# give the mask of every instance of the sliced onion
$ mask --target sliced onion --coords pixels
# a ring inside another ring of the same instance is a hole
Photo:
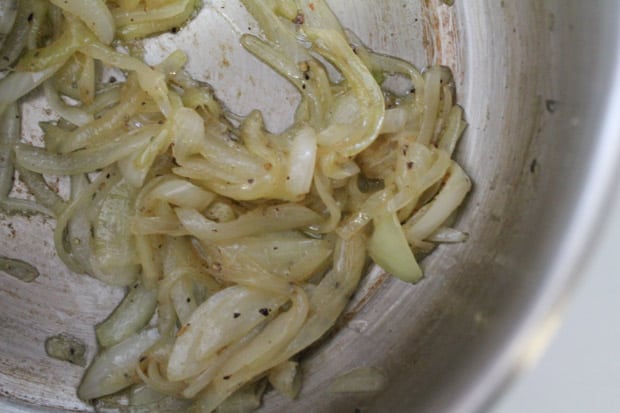
[[[176,208],[175,211],[182,225],[193,235],[202,240],[219,241],[270,232],[274,232],[307,227],[320,222],[320,217],[313,211],[301,205],[293,204],[283,204],[274,206],[258,208],[243,215],[234,221],[221,223],[211,221],[194,209],[184,208]]]
[[[156,18],[145,21],[138,22],[125,25],[118,24],[118,28],[117,33],[120,38],[128,40],[143,38],[155,34],[171,30],[178,31],[180,26],[184,24],[191,16],[197,4],[196,0],[181,0],[179,5],[174,4],[174,10],[167,11]],[[152,13],[157,9],[151,9],[146,12]],[[165,17],[166,13],[170,17]]]
[[[50,188],[42,175],[25,169],[20,164],[15,167],[19,174],[20,179],[24,182],[38,203],[53,213],[54,216],[58,216],[62,211],[65,205],[64,200],[54,191]]]
[[[85,28],[78,19],[68,19],[66,23],[67,27],[60,36],[44,47],[30,50],[20,59],[16,67],[18,71],[38,72],[46,69],[51,66],[55,66],[67,62],[81,46],[94,40],[92,33]]]
[[[107,319],[95,327],[95,331],[98,343],[105,348],[119,343],[142,329],[148,322],[151,318],[155,310],[157,303],[157,291],[145,289],[141,284],[138,283],[129,287],[128,292],[121,303]]]
[[[369,242],[369,254],[373,261],[383,268],[386,271],[404,281],[414,283],[420,280],[422,276],[422,272],[412,252],[396,214],[387,212],[377,215],[374,220],[374,230]]]
[[[348,300],[348,296],[358,285],[365,262],[366,253],[362,237],[354,237],[347,241],[340,241],[336,246],[336,251],[333,268],[321,281],[310,298],[311,312],[306,322],[292,341],[280,352],[274,357],[264,360],[259,364],[243,370],[229,377],[217,377],[213,384],[206,389],[202,396],[197,402],[197,406],[205,412],[211,412],[236,390],[259,374],[285,361],[317,340],[331,327],[344,308]]]
[[[111,12],[117,25],[120,26],[128,25],[134,23],[141,23],[173,17],[183,12],[188,3],[194,0],[181,0],[179,1],[170,2],[160,7],[154,8],[113,9]]]
[[[290,149],[289,170],[285,186],[292,196],[293,200],[298,199],[309,192],[313,177],[317,152],[317,148],[316,133],[310,128],[302,128],[293,138]]]
[[[18,0],[5,0],[0,3],[0,36],[10,33],[13,27],[14,23],[16,19],[18,8]],[[0,42],[0,48],[3,46]]]
[[[144,147],[149,141],[152,135],[152,130],[142,129],[132,134],[128,134],[100,148],[87,149],[68,154],[56,154],[50,153],[44,149],[24,144],[18,144],[15,148],[16,159],[18,164],[32,171],[54,175],[72,175],[95,171],[126,157],[136,150]]]
[[[469,191],[471,187],[471,181],[459,165],[453,161],[449,171],[449,176],[440,192],[437,195],[429,204],[414,214],[403,226],[407,239],[412,242],[424,240],[441,226],[462,202]]]
[[[3,113],[7,106],[27,94],[52,76],[62,66],[58,64],[39,72],[12,72],[0,80],[0,114]]]
[[[136,382],[135,370],[141,355],[159,339],[159,335],[156,329],[144,330],[139,334],[133,335],[122,342],[99,353],[86,372],[78,389],[78,396],[83,400],[87,401],[118,392]]]
[[[386,110],[385,114],[385,118],[380,131],[381,134],[390,133],[394,133],[403,130],[410,116],[405,108],[395,108]]]
[[[14,168],[12,156],[13,147],[19,140],[21,132],[21,115],[17,103],[11,103],[4,112],[0,114],[0,198],[7,197],[13,184],[14,172]]]
[[[329,239],[312,239],[296,231],[287,231],[254,236],[218,243],[218,249],[229,251],[231,256],[240,253],[253,259],[256,263],[275,275],[292,282],[299,282],[307,279],[328,265],[333,248],[333,242]]]
[[[59,96],[57,91],[54,86],[52,81],[49,80],[44,83],[44,90],[47,101],[51,109],[70,122],[78,126],[82,126],[87,123],[92,121],[94,119],[93,115],[78,107],[67,105]]]
[[[100,60],[108,65],[122,69],[136,72],[139,84],[143,91],[149,95],[158,105],[165,117],[172,115],[172,109],[168,94],[168,89],[164,74],[153,69],[137,58],[118,52],[101,44],[93,43],[79,49],[84,53],[92,58]]]
[[[34,5],[33,0],[21,0],[17,1],[17,10],[14,9],[15,5],[12,0],[2,1],[4,9],[7,13],[3,23],[8,30],[4,32],[6,36],[3,40],[0,50],[0,70],[3,70],[11,66],[22,53],[27,44],[28,38],[31,31],[31,25],[28,21],[28,17],[34,12]]]
[[[306,33],[313,42],[313,47],[323,56],[336,66],[346,80],[350,89],[357,102],[355,106],[358,110],[356,118],[364,121],[348,125],[340,123],[334,124],[335,130],[329,127],[320,133],[318,142],[330,141],[330,145],[340,153],[346,156],[354,156],[372,144],[378,135],[383,121],[385,109],[382,91],[367,68],[349,46],[347,41],[338,31],[322,29],[306,29]],[[344,128],[348,129],[346,135],[339,131]],[[344,103],[346,109],[352,104]]]
[[[242,370],[250,370],[255,369],[254,375],[258,375],[263,372],[263,366],[279,353],[297,334],[306,320],[309,310],[309,304],[308,299],[304,291],[298,287],[293,287],[291,298],[291,308],[285,312],[281,313],[262,330],[250,343],[235,354],[223,365],[219,373],[224,380],[228,377],[235,375]]]
[[[111,186],[107,191],[101,191],[104,195],[101,200],[98,211],[93,211],[95,216],[91,218],[93,235],[90,242],[91,248],[90,265],[92,269],[92,275],[108,284],[124,286],[134,283],[140,272],[138,261],[136,242],[131,232],[130,225],[130,216],[133,206],[131,201],[134,196],[132,188],[121,181]]]
[[[223,290],[213,295],[194,312],[187,323],[180,329],[169,359],[167,369],[169,379],[174,381],[183,380],[199,373],[206,368],[205,362],[219,350],[243,336],[254,327],[265,319],[268,312],[275,311],[286,301],[286,297],[267,293],[238,286],[234,286]]]
[[[80,18],[89,29],[91,29],[104,44],[110,44],[114,38],[115,24],[113,17],[104,0],[49,0],[52,4]]]

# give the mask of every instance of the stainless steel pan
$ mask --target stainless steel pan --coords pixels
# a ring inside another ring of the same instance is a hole
[[[524,366],[553,323],[566,291],[592,249],[620,153],[620,2],[609,0],[586,2],[575,0],[457,0],[450,9],[437,0],[330,0],[331,5],[344,22],[375,50],[400,56],[421,66],[439,62],[453,68],[460,102],[465,108],[470,125],[457,154],[476,185],[458,219],[458,227],[472,234],[466,244],[440,247],[423,262],[427,278],[413,287],[372,273],[340,331],[305,357],[303,392],[295,403],[272,394],[266,397],[263,411],[278,412],[471,412],[483,409],[507,378]],[[74,396],[83,369],[46,357],[43,347],[45,337],[64,332],[87,341],[89,358],[95,353],[92,325],[105,317],[122,294],[91,279],[69,273],[54,255],[51,240],[52,223],[40,218],[2,217],[0,224],[0,252],[32,262],[43,274],[35,283],[26,285],[3,275],[0,288],[0,412],[26,412],[48,410],[86,411],[90,409]],[[264,66],[241,51],[236,39],[240,31],[257,30],[236,1],[205,0],[206,8],[195,21],[175,36],[167,35],[147,45],[148,57],[154,60],[176,46],[191,51],[190,68],[194,75],[211,82],[231,108],[243,113],[261,101],[272,128],[286,125],[295,95]],[[335,394],[328,391],[333,377],[359,366],[374,366],[386,374],[388,386],[381,392],[370,394]],[[33,97],[26,110],[25,134],[38,134],[35,120],[47,117],[40,100]]]

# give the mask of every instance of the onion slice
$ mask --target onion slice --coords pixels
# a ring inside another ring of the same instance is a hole
[[[91,29],[104,44],[109,44],[114,40],[115,26],[114,19],[104,0],[49,0],[52,4],[78,17],[84,22],[87,27]]]

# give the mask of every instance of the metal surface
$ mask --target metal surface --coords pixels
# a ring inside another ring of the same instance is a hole
[[[470,125],[457,155],[476,185],[459,217],[458,227],[472,234],[466,244],[440,247],[423,262],[426,279],[413,286],[371,275],[365,287],[374,293],[348,320],[342,329],[308,354],[304,365],[304,385],[299,399],[293,402],[270,393],[265,399],[264,411],[311,412],[472,412],[483,409],[497,390],[518,367],[528,343],[540,337],[541,327],[555,311],[592,244],[620,153],[620,93],[619,36],[620,3],[613,1],[583,2],[575,0],[457,1],[453,8],[442,7],[439,0],[410,1],[336,0],[329,1],[341,19],[375,50],[400,56],[421,66],[438,62],[450,65],[455,73],[460,102],[465,108]],[[53,254],[51,223],[41,219],[11,217],[0,220],[0,252],[35,263],[43,275],[29,286],[3,275],[0,290],[0,382],[0,411],[39,411],[43,408],[81,411],[88,408],[74,396],[83,369],[47,358],[42,347],[46,336],[63,332],[86,340],[90,358],[95,353],[92,324],[104,318],[120,297],[120,292],[68,272]],[[191,51],[190,71],[211,83],[233,110],[243,113],[260,101],[273,128],[285,126],[296,98],[290,88],[254,59],[242,52],[236,40],[240,32],[256,29],[237,1],[204,1],[207,6],[198,18],[175,37],[168,35],[146,47],[153,62],[176,46]],[[374,366],[384,372],[389,383],[384,391],[372,394],[330,394],[329,383],[336,376],[359,366]],[[35,101],[26,115],[43,116],[40,104]],[[36,123],[30,123],[24,133],[37,134]]]

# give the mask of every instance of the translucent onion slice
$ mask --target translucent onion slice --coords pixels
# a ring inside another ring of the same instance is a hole
[[[153,130],[146,128],[123,135],[115,140],[100,147],[86,149],[67,154],[59,154],[51,153],[44,149],[24,144],[18,144],[15,148],[16,160],[18,164],[34,172],[56,175],[73,175],[95,171],[124,158],[140,148],[144,148],[152,136]]]
[[[61,211],[56,218],[57,222],[54,231],[54,246],[59,257],[69,268],[78,273],[82,273],[86,270],[80,264],[79,259],[73,256],[70,249],[71,244],[65,242],[65,237],[68,224],[73,218],[74,214],[81,209],[88,209],[88,207],[98,195],[107,193],[113,185],[119,181],[120,177],[115,168],[110,167],[103,170],[79,195],[72,198]]]
[[[174,1],[157,8],[147,8],[119,9],[113,9],[111,12],[117,25],[120,26],[128,25],[132,23],[142,23],[154,20],[159,20],[173,17],[181,13],[182,13],[188,2],[195,1],[193,0],[182,0],[178,1]]]
[[[205,364],[207,367],[198,375],[187,381],[191,382],[182,392],[183,396],[189,398],[195,398],[203,389],[209,385],[216,376],[224,363],[233,355],[255,338],[263,329],[265,325],[274,318],[270,315],[261,323],[260,323],[248,333],[240,339],[228,346],[217,354],[211,357]]]
[[[321,218],[317,213],[306,207],[296,204],[281,204],[276,206],[260,207],[245,214],[233,221],[220,223],[211,221],[194,209],[184,208],[176,208],[175,211],[182,225],[193,235],[202,240],[211,241],[221,241],[264,233],[282,231],[307,227],[320,222]]]
[[[131,336],[122,342],[99,353],[86,372],[78,389],[78,396],[83,400],[92,400],[107,395],[115,393],[137,382],[135,371],[141,355],[147,350],[160,338],[156,329],[151,329]]]
[[[61,66],[61,64],[57,64],[39,72],[12,72],[0,80],[0,114],[3,113],[7,106],[27,94],[55,74],[55,73]]]
[[[471,188],[471,181],[464,171],[456,162],[453,161],[449,170],[449,176],[440,191],[432,201],[413,215],[403,226],[404,231],[407,238],[410,242],[421,241],[427,238],[442,225],[463,201],[465,197]]]
[[[179,331],[170,356],[167,367],[168,379],[175,381],[186,379],[199,373],[206,368],[204,362],[219,350],[243,336],[263,320],[271,311],[275,311],[288,300],[286,296],[276,295],[240,286],[233,286],[220,291],[212,296],[197,308],[188,321]]]
[[[355,104],[348,100],[342,100],[343,106],[341,110],[356,112],[355,118],[360,121],[356,124],[335,123],[319,133],[319,144],[328,145],[344,156],[354,156],[372,144],[378,135],[384,118],[385,111],[383,93],[368,69],[353,51],[346,40],[338,31],[319,29],[306,29],[305,32],[313,43],[313,48],[332,63],[341,72],[347,83],[347,87],[355,98]]]
[[[15,143],[19,141],[21,132],[21,115],[17,103],[12,103],[7,108],[4,113],[0,114],[0,198],[7,197],[13,184],[14,172],[12,153]]]
[[[178,1],[170,2],[159,7],[140,9],[129,11],[119,11],[113,12],[117,27],[117,33],[118,37],[128,40],[140,38],[177,28],[176,30],[188,20],[196,7],[197,0],[180,0]]]
[[[28,21],[28,17],[34,13],[34,5],[33,0],[20,0],[16,2],[12,0],[2,0],[2,12],[6,14],[1,18],[5,37],[0,48],[1,57],[0,60],[0,71],[10,67],[20,56],[27,44],[28,38],[32,28]]]
[[[224,282],[238,284],[254,289],[263,290],[273,294],[285,295],[290,293],[290,283],[286,278],[277,276],[264,267],[259,264],[247,254],[238,250],[223,248],[219,248],[218,244],[203,242],[202,244],[213,275]]]
[[[85,124],[94,120],[93,115],[79,107],[66,104],[59,96],[53,81],[49,80],[44,83],[43,87],[46,99],[51,109],[58,113],[61,117],[78,126],[82,126]]]
[[[299,282],[305,280],[327,265],[333,249],[333,241],[329,239],[313,239],[295,231],[289,231],[253,236],[218,244],[218,248],[229,250],[231,255],[240,252],[250,257],[258,264],[264,268],[268,268],[270,272],[277,276],[292,282]]]
[[[313,129],[306,127],[297,132],[293,137],[290,150],[289,167],[289,171],[286,179],[285,188],[290,193],[293,200],[299,199],[309,192],[313,177],[317,153],[317,141],[316,134]]]
[[[262,372],[261,369],[263,365],[277,355],[296,335],[303,325],[308,315],[310,309],[308,299],[304,291],[298,287],[293,287],[291,298],[291,306],[289,310],[280,314],[263,329],[248,345],[241,349],[228,360],[222,367],[219,373],[224,380],[227,380],[238,372],[243,369],[257,369],[257,374]]]
[[[374,230],[369,242],[368,248],[370,257],[381,267],[386,271],[404,281],[414,283],[420,280],[422,276],[422,272],[412,252],[396,214],[387,212],[377,215],[374,219]]]
[[[304,16],[304,24],[313,28],[328,29],[337,32],[341,37],[346,37],[342,27],[338,19],[330,9],[325,0],[302,0],[299,2],[300,10]]]
[[[67,26],[60,36],[44,47],[33,50],[29,50],[19,61],[16,67],[17,71],[37,72],[68,61],[79,48],[84,45],[95,40],[93,35],[80,21],[73,18],[67,18],[66,25]]]
[[[146,193],[143,198],[142,204],[145,208],[149,208],[156,201],[162,201],[176,206],[180,206],[190,208],[195,208],[201,210],[206,208],[215,198],[215,194],[195,185],[188,181],[170,176],[160,178],[160,183],[151,190]]]
[[[95,327],[95,331],[98,343],[104,347],[109,347],[119,343],[140,330],[146,325],[153,315],[157,304],[157,291],[144,288],[139,282],[134,285],[130,286],[127,293],[124,298],[118,306],[107,319]]]
[[[348,301],[348,296],[354,291],[358,284],[364,267],[366,255],[365,244],[363,237],[357,236],[347,240],[341,240],[337,243],[333,268],[325,276],[314,290],[310,298],[311,313],[298,333],[286,347],[275,356],[243,369],[231,376],[226,378],[218,376],[196,402],[199,411],[209,413],[216,409],[224,400],[238,389],[264,372],[288,359],[313,343],[323,335],[334,323]]]
[[[5,0],[2,2],[0,2],[0,36],[10,33],[12,29],[17,15],[18,7],[18,0]],[[3,46],[0,42],[0,48]]]
[[[166,83],[166,79],[164,74],[152,68],[137,58],[116,51],[104,45],[96,43],[92,43],[81,48],[80,51],[93,58],[100,60],[106,64],[120,69],[132,71],[136,73],[141,88],[146,93],[155,101],[161,110],[164,116],[169,117],[172,113],[172,107],[168,95],[168,88]]]
[[[115,24],[113,17],[104,0],[49,0],[52,4],[80,18],[89,29],[91,29],[104,44],[110,44],[114,38]]]
[[[50,188],[42,175],[26,169],[20,165],[16,165],[16,170],[18,171],[20,179],[24,182],[36,200],[36,202],[53,213],[54,216],[58,216],[66,205],[62,198],[54,191]]]
[[[130,215],[133,209],[132,200],[133,196],[132,189],[122,181],[112,186],[101,203],[100,210],[92,222],[93,234],[91,241],[91,251],[90,264],[93,271],[93,276],[109,284],[124,286],[133,283],[138,276],[140,270],[136,248],[136,242],[130,231]]]
[[[293,30],[289,28],[294,24],[290,22],[288,27],[283,19],[280,18],[275,12],[276,2],[268,2],[264,0],[242,0],[243,4],[246,8],[258,22],[266,37],[271,44],[295,64],[309,59],[309,53],[298,41]]]

